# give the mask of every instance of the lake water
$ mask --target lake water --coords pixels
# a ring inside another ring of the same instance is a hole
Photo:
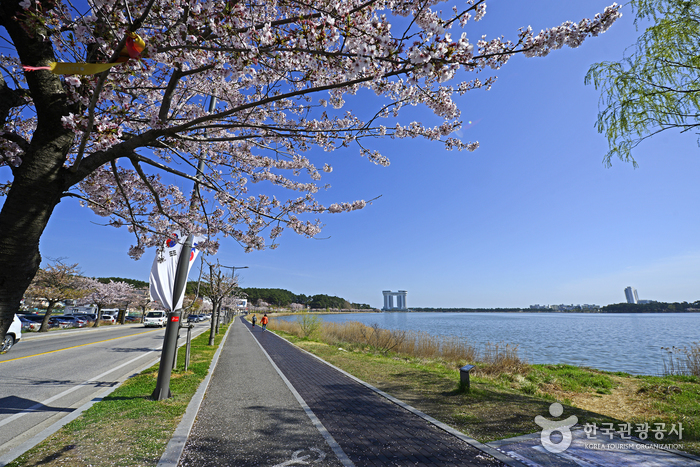
[[[382,328],[424,332],[438,336],[455,336],[468,341],[481,351],[485,343],[504,343],[517,345],[520,357],[531,363],[558,363],[585,366],[611,371],[622,371],[633,374],[646,374],[657,375],[663,372],[663,358],[666,354],[660,347],[684,347],[700,340],[700,313],[626,314],[558,313],[471,313],[384,312],[380,313],[322,314],[323,321],[332,322],[357,321],[367,325],[377,324]]]

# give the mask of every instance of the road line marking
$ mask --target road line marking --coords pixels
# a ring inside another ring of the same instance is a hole
[[[139,359],[158,351],[162,350],[162,346],[161,348],[152,350],[141,355],[88,380],[51,397],[43,401],[25,409],[18,413],[0,421],[0,427],[5,425],[21,417],[30,413],[35,413],[41,407],[43,407],[52,402],[70,393],[89,385],[97,382],[96,380],[100,379],[108,374],[134,362]]]
[[[143,334],[158,331],[157,330],[151,330],[125,336],[122,336],[108,339],[69,347],[41,353],[0,361],[0,364],[7,362],[15,361],[27,358],[38,356],[45,355],[62,351],[81,347],[101,343],[106,342],[123,338],[135,336]]]
[[[320,433],[326,442],[335,454],[338,459],[344,467],[355,467],[355,465],[343,450],[339,444],[325,427],[284,374],[276,364],[257,338],[252,334],[252,330],[246,326],[244,328],[250,332],[251,336],[260,348],[271,364],[303,409],[313,424]],[[270,334],[280,337],[271,332]]]

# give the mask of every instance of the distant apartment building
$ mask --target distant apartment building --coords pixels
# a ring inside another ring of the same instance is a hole
[[[624,289],[624,291],[627,303],[632,303],[636,304],[639,302],[637,290],[634,288],[630,286],[629,286]]]

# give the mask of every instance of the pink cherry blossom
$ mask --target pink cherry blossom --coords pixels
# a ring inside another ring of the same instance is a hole
[[[469,22],[482,20],[487,12],[485,0],[469,0],[462,7],[442,8],[438,0],[320,1],[300,3],[283,1],[248,4],[219,0],[102,0],[80,10],[82,2],[7,0],[14,4],[27,41],[40,40],[60,62],[116,60],[128,32],[137,32],[148,44],[140,60],[132,59],[100,75],[54,77],[62,102],[59,124],[74,137],[66,152],[55,152],[65,172],[65,191],[55,198],[75,197],[114,227],[126,227],[135,237],[128,254],[138,259],[149,247],[162,245],[166,236],[175,229],[208,238],[201,246],[210,253],[219,247],[219,239],[231,237],[249,251],[273,246],[285,229],[311,238],[321,232],[320,214],[348,212],[366,207],[368,200],[342,201],[321,205],[315,195],[327,185],[322,178],[334,170],[321,154],[349,146],[376,165],[389,166],[389,157],[372,147],[373,138],[423,138],[443,145],[446,149],[474,151],[480,143],[459,139],[460,111],[453,97],[477,88],[491,89],[496,77],[476,73],[501,69],[515,53],[538,58],[564,46],[577,47],[587,38],[603,33],[621,16],[616,3],[590,19],[564,23],[534,34],[529,27],[513,32],[514,40],[469,36]],[[11,107],[0,128],[0,165],[20,167],[34,139],[38,118],[47,110],[38,105],[46,91],[34,85],[36,76],[53,77],[46,71],[23,71],[22,65],[39,66],[45,63],[21,63],[16,52],[0,56],[4,83],[23,97]],[[423,106],[443,121],[438,125],[401,119],[403,106]],[[366,115],[346,107],[348,97],[378,95],[376,106]],[[0,180],[0,194],[8,194],[13,186]]]

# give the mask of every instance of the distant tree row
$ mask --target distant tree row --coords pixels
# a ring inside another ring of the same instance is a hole
[[[123,282],[129,284],[138,289],[143,289],[149,287],[149,282],[140,280],[126,278],[116,277],[101,277],[96,279],[99,283],[108,284],[110,281],[115,282]]]
[[[303,294],[295,294],[288,290],[276,288],[241,288],[240,290],[246,294],[249,302],[255,304],[260,300],[273,306],[286,307],[293,303],[297,303],[313,309],[335,308],[338,309],[372,309],[371,305],[365,304],[352,303],[340,297],[321,294],[310,296]]]
[[[700,300],[691,303],[687,302],[676,302],[672,303],[660,302],[654,302],[641,304],[623,303],[613,304],[605,306],[600,309],[601,312],[614,313],[669,313],[692,312],[700,311]]]
[[[521,312],[526,310],[519,308],[421,308],[417,307],[411,309],[411,311],[430,312]]]

